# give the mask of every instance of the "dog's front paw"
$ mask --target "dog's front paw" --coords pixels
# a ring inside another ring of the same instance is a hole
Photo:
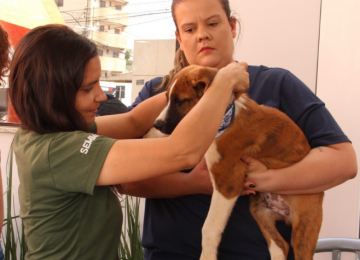
[[[150,129],[143,137],[144,138],[160,138],[168,136],[168,135],[165,134],[161,132],[155,128],[154,127]]]

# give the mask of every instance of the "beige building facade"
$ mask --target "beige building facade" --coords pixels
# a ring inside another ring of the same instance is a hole
[[[87,37],[96,43],[101,62],[102,70],[101,81],[116,81],[120,74],[126,72],[126,62],[124,53],[127,47],[127,36],[123,34],[124,30],[128,26],[129,14],[123,11],[124,7],[128,4],[128,1],[120,0],[79,0],[75,1],[69,0],[55,0],[55,1],[64,19],[65,23],[75,31]]]
[[[168,74],[173,67],[173,63],[175,55],[176,47],[176,39],[171,39],[167,40],[136,40],[134,43],[133,73],[132,82],[132,103],[146,82],[156,77],[162,77]]]

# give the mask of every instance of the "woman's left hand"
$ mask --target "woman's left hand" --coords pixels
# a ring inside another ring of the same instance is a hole
[[[266,188],[266,184],[269,177],[268,167],[258,160],[257,160],[250,156],[246,155],[241,158],[248,166],[248,171],[246,172],[246,176],[244,182],[246,184],[245,189],[264,192],[267,191]]]

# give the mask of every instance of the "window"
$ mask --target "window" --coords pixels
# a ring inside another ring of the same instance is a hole
[[[100,32],[104,32],[104,26],[102,24],[99,29]]]
[[[109,24],[108,26],[108,30],[110,30],[111,26]]]
[[[115,29],[115,34],[120,34],[120,29]]]
[[[109,4],[110,8],[112,5],[112,3],[110,1]]]
[[[100,1],[100,7],[105,7],[106,6],[106,2],[104,1]]]
[[[121,99],[125,98],[125,86],[120,86],[120,98],[123,98]]]
[[[58,7],[62,7],[63,5],[63,0],[55,0],[55,2]]]
[[[109,49],[107,49],[106,52],[106,54],[109,54]]]
[[[144,83],[144,79],[139,79],[141,80],[136,80],[136,85],[144,85],[145,81]]]
[[[101,49],[96,50],[98,51],[98,55],[101,56],[103,56],[103,50]]]
[[[121,10],[121,5],[117,5],[115,6],[116,10]]]
[[[113,52],[113,57],[118,58],[119,56],[119,52]]]

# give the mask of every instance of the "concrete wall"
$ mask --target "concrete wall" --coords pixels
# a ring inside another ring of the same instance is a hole
[[[359,62],[360,58],[360,2],[357,0],[346,0],[342,1],[330,0],[322,0],[322,15],[321,24],[319,62],[317,87],[318,89],[317,94],[324,102],[343,130],[352,141],[357,153],[358,163],[360,156],[360,120],[360,106],[358,100],[360,92],[360,81],[359,76],[360,66]],[[324,219],[320,237],[346,237],[359,238],[359,175],[355,179],[347,182],[326,192],[324,204]],[[354,259],[354,255],[347,253],[344,258],[346,260]],[[315,259],[329,259],[324,256]]]
[[[333,0],[297,0],[293,1],[281,0],[268,1],[264,0],[230,0],[233,11],[239,15],[241,22],[241,37],[236,43],[235,58],[240,61],[245,61],[251,64],[257,65],[261,64],[273,67],[281,67],[290,70],[311,88],[324,102],[343,130],[352,141],[359,158],[360,152],[360,124],[358,118],[360,118],[360,108],[357,101],[360,93],[360,81],[358,76],[360,55],[360,2],[356,0],[337,1]],[[325,192],[324,209],[324,217],[320,237],[348,237],[357,238],[359,234],[359,176],[354,179]],[[328,252],[316,255],[315,260],[331,259]],[[346,252],[342,259],[354,259],[354,255]]]
[[[134,101],[145,82],[155,77],[162,76],[166,75],[173,67],[173,62],[175,54],[175,46],[176,48],[175,38],[170,40],[139,40],[135,41],[134,46],[133,72],[132,91],[132,101]]]

